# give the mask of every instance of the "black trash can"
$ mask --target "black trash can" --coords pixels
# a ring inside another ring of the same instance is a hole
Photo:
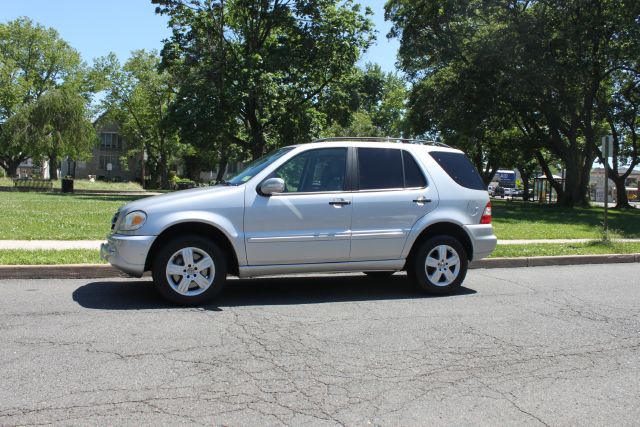
[[[61,189],[62,193],[73,193],[74,191],[74,180],[72,179],[67,178],[63,178],[61,181]]]

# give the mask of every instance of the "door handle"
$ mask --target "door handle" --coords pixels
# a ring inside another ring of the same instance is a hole
[[[350,205],[351,203],[351,201],[343,199],[335,199],[331,201],[330,200],[329,205],[336,206]]]
[[[422,196],[415,199],[414,198],[413,202],[419,204],[429,203],[433,200],[429,199],[426,198]]]

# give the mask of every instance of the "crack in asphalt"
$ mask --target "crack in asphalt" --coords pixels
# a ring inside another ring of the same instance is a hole
[[[633,378],[640,365],[640,324],[634,304],[637,296],[600,305],[596,286],[587,294],[576,291],[584,285],[577,280],[568,290],[559,285],[536,288],[527,280],[483,273],[472,277],[471,283],[479,292],[462,297],[348,301],[337,304],[241,305],[225,307],[224,311],[165,309],[111,312],[109,316],[91,316],[97,311],[80,308],[70,310],[67,302],[57,302],[41,316],[15,315],[16,304],[8,314],[0,300],[0,325],[16,317],[24,327],[1,329],[0,369],[3,380],[0,392],[0,425],[93,423],[97,420],[202,424],[339,425],[382,425],[447,423],[472,424],[476,406],[481,404],[503,415],[506,425],[531,421],[542,424],[588,423],[595,408],[610,408],[627,422],[638,414],[631,399],[633,390],[598,392],[601,387],[616,387],[618,376]],[[571,386],[585,393],[570,400],[584,418],[562,418],[545,391],[551,389],[561,394]],[[630,378],[628,387],[638,387]]]

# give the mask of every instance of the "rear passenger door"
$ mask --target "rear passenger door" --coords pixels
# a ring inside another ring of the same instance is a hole
[[[353,204],[351,254],[350,259],[355,261],[395,259],[400,258],[403,247],[409,233],[413,226],[419,219],[434,209],[438,201],[437,193],[427,180],[418,163],[411,153],[401,148],[380,148],[358,147],[357,152],[356,170],[357,168],[356,190],[353,194]]]

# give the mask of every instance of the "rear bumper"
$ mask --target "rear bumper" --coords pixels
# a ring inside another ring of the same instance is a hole
[[[478,260],[489,256],[495,248],[497,244],[497,238],[493,233],[493,228],[491,224],[479,224],[475,225],[468,225],[464,226],[471,240],[473,247],[473,260]]]
[[[143,274],[147,255],[156,236],[133,236],[113,234],[108,236],[108,242],[101,244],[100,256],[118,269],[134,277],[141,277]]]

